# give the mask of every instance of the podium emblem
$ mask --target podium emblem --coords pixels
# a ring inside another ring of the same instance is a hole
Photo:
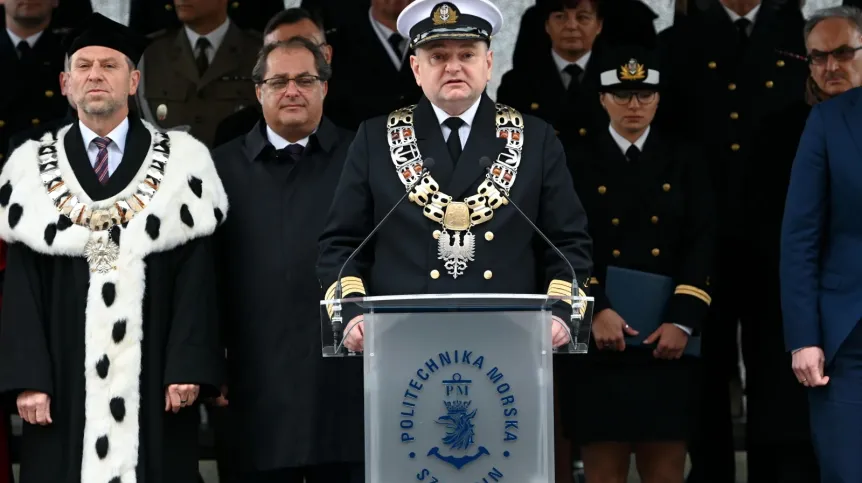
[[[477,481],[499,481],[504,475],[505,460],[509,459],[519,440],[518,412],[514,390],[501,368],[487,364],[484,356],[469,350],[444,351],[428,359],[415,373],[415,378],[410,380],[401,405],[400,442],[409,445],[409,459],[423,462],[423,468],[415,475],[418,481],[440,482],[448,475]],[[433,438],[434,443],[423,445],[428,438]]]

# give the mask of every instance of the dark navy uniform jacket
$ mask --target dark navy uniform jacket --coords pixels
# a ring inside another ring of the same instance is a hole
[[[344,269],[344,296],[446,293],[546,293],[552,281],[555,287],[572,287],[572,278],[568,264],[546,245],[512,206],[504,205],[494,211],[493,219],[472,228],[476,239],[475,260],[469,263],[464,274],[456,279],[449,275],[438,256],[437,241],[432,235],[441,225],[425,217],[422,208],[405,200],[372,240]],[[390,156],[386,116],[363,122],[348,153],[345,165],[319,245],[318,271],[322,286],[331,296],[340,269],[352,252],[405,192]],[[560,249],[575,269],[579,286],[588,281],[591,268],[590,253],[591,242],[586,230],[586,218],[567,169],[564,151],[551,126],[536,117],[524,116],[524,142],[521,162],[510,196]],[[475,194],[487,171],[479,162],[483,156],[496,159],[506,141],[496,137],[494,101],[483,95],[472,125],[469,137],[457,164],[452,162],[437,118],[429,101],[423,97],[414,111],[414,125],[421,155],[436,160],[431,172],[443,192],[459,200]],[[345,306],[342,315],[345,322],[360,312],[358,308]]]

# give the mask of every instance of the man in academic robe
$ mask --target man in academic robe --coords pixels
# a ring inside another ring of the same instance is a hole
[[[128,96],[136,90],[141,73],[134,69],[144,45],[128,28],[96,13],[70,47],[67,90],[77,108],[79,121],[17,148],[0,174],[0,237],[9,242],[0,341],[0,393],[11,398],[24,422],[20,483],[140,482],[189,483],[197,482],[199,415],[195,401],[218,394],[224,353],[219,350],[213,261],[209,237],[227,213],[227,199],[206,147],[185,133],[162,133],[128,113]]]
[[[334,126],[322,113],[331,68],[320,44],[303,36],[267,44],[259,56],[253,75],[264,118],[247,133],[214,151],[216,165],[232,205],[232,216],[216,233],[220,288],[228,362],[228,417],[232,429],[231,454],[237,482],[248,483],[361,483],[364,479],[364,421],[361,405],[345,405],[345,398],[362,399],[361,366],[356,360],[322,358],[321,350],[319,299],[323,296],[315,272],[317,244],[354,133]]]
[[[579,287],[589,282],[591,240],[586,231],[586,217],[567,170],[563,148],[552,127],[540,119],[494,103],[484,92],[493,66],[493,53],[490,49],[491,36],[498,31],[504,18],[496,6],[487,0],[416,0],[399,15],[398,30],[417,51],[410,59],[413,74],[425,93],[418,104],[363,122],[351,146],[320,242],[318,271],[322,286],[327,287],[326,298],[374,295],[457,293],[545,293],[567,297],[584,291],[575,285],[569,264],[573,267]],[[343,305],[345,347],[356,352],[363,350],[363,310],[354,304]],[[570,305],[555,306],[551,329],[554,347],[564,346],[571,338],[567,323],[576,309]],[[507,184],[510,196],[562,252],[564,260],[538,236],[513,207],[502,204],[500,188]],[[441,246],[463,236],[473,240],[474,258],[464,266]],[[404,194],[406,189],[413,191],[411,202],[398,206],[370,243],[351,260],[351,254]],[[470,206],[469,223],[455,223],[443,214],[450,201],[456,206]],[[403,150],[390,149],[390,142],[401,144]],[[427,157],[436,160],[433,167],[426,166]]]

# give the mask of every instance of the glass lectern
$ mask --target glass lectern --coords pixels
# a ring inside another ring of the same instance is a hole
[[[323,300],[320,305],[338,310],[345,304],[358,304],[364,311],[364,352],[354,354],[343,347],[341,334],[348,321],[335,327],[323,309],[322,332],[323,357],[364,356],[366,481],[376,483],[419,482],[462,483],[507,481],[522,483],[554,483],[552,355],[557,354],[584,354],[588,348],[593,299],[538,295],[506,294],[445,294],[441,295],[410,295]],[[554,350],[551,345],[552,307],[561,304],[571,312],[570,302],[577,308],[575,317],[566,318],[572,338],[568,345]]]

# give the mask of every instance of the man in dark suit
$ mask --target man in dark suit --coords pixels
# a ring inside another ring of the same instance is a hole
[[[724,483],[736,481],[731,418],[730,389],[732,381],[739,381],[737,342],[737,326],[742,325],[744,359],[761,357],[758,345],[753,343],[752,333],[763,325],[755,315],[762,304],[762,287],[755,284],[747,291],[739,288],[750,280],[751,267],[762,262],[753,258],[747,241],[750,235],[742,231],[741,217],[744,210],[759,210],[758,206],[745,206],[741,203],[745,169],[749,163],[769,161],[750,158],[753,136],[766,117],[803,98],[806,73],[804,64],[790,61],[781,51],[804,53],[802,30],[804,21],[797,5],[779,6],[768,2],[732,0],[721,0],[702,12],[694,12],[661,34],[669,69],[665,69],[670,84],[663,119],[703,147],[708,156],[717,197],[718,229],[716,274],[712,283],[714,298],[710,322],[705,323],[703,337],[704,390],[702,427],[691,447],[693,468],[688,481]]]
[[[75,30],[82,27],[93,11],[91,0],[51,0],[54,10],[49,27],[52,30],[59,33],[63,33]],[[0,2],[0,16],[5,17],[5,5],[12,3],[11,0],[7,0],[4,2]]]
[[[63,71],[65,57],[60,35],[49,29],[54,3],[50,0],[25,1],[21,0],[6,0],[6,30],[0,33],[0,68],[9,75],[0,76],[0,91],[5,93],[0,99],[0,164],[4,161],[10,139],[13,135],[52,120],[63,117],[69,105],[61,93],[60,76]]]
[[[564,140],[574,142],[594,132],[598,126],[607,124],[606,116],[599,103],[597,87],[599,83],[599,64],[594,48],[597,39],[603,28],[605,0],[540,0],[536,6],[545,21],[546,36],[550,38],[550,48],[531,53],[531,61],[504,74],[497,92],[497,100],[520,111],[534,115],[554,126]]]
[[[180,26],[182,22],[178,17],[177,9],[187,2],[183,0],[131,0],[131,8],[129,20],[129,26],[139,32],[148,35],[164,30],[169,30]],[[261,32],[269,19],[276,13],[284,8],[283,0],[231,0],[225,5],[225,10],[232,21],[242,29],[246,29]]]
[[[260,55],[253,74],[264,118],[245,135],[217,149],[214,156],[234,213],[219,230],[217,256],[221,272],[220,284],[224,310],[224,328],[229,370],[229,417],[232,430],[232,458],[238,481],[250,483],[361,483],[364,479],[364,440],[362,407],[345,405],[345,397],[362,400],[361,362],[347,359],[334,360],[321,358],[318,302],[322,296],[315,271],[318,236],[321,232],[354,133],[338,128],[322,114],[331,67],[317,43],[300,36],[289,40],[268,43]]]
[[[586,232],[586,219],[565,164],[565,153],[551,126],[534,116],[524,116],[508,106],[498,106],[484,93],[494,61],[489,38],[499,30],[503,19],[499,9],[487,0],[418,0],[405,9],[398,19],[398,29],[417,51],[409,60],[424,94],[419,103],[363,122],[349,152],[320,243],[318,274],[329,300],[343,286],[343,297],[365,295],[369,286],[375,295],[415,293],[528,293],[570,294],[584,291],[574,286],[568,264],[542,241],[513,208],[503,205],[498,187],[507,186],[512,199],[533,219],[573,266],[581,286],[588,283],[590,268],[590,239]],[[341,315],[331,311],[330,316],[345,320],[345,346],[352,351],[362,350],[363,315],[360,307],[345,305]],[[551,331],[555,348],[569,341],[568,322],[573,306],[555,307]],[[351,260],[347,259],[405,192],[412,189],[411,203],[400,206],[367,247]],[[445,247],[454,237],[473,247],[475,254],[471,262],[459,262]],[[422,174],[428,157],[436,160],[430,176]],[[486,157],[495,161],[488,166],[479,162]],[[401,148],[392,152],[389,143]],[[344,278],[337,276],[344,265]]]
[[[302,0],[300,7],[320,17],[323,24],[327,26],[327,33],[335,32],[341,26],[366,13],[371,4],[371,0],[351,0],[346,2],[342,0]],[[393,0],[399,2],[402,0]]]
[[[862,167],[859,163],[862,132],[862,90],[856,88],[840,96],[820,103],[812,108],[792,168],[781,233],[780,284],[786,348],[792,352],[792,367],[797,380],[808,389],[812,435],[820,467],[822,483],[862,481],[862,460],[858,456],[862,443],[862,383],[862,369],[859,362],[862,357],[862,288],[858,282],[862,274],[859,234],[862,229],[857,208],[862,201]]]
[[[240,28],[228,18],[225,9],[226,0],[177,0],[177,13],[184,26],[157,35],[147,49],[141,62],[142,79],[138,97],[144,118],[166,129],[181,127],[209,146],[213,145],[217,125],[225,117],[255,102],[254,91],[249,75],[261,43],[260,35]]]
[[[335,76],[331,84],[331,99],[332,107],[327,114],[336,124],[348,129],[356,129],[361,122],[375,116],[386,114],[398,108],[418,101],[421,92],[411,71],[409,60],[410,50],[407,39],[396,30],[396,18],[412,0],[372,0],[370,8],[366,14],[360,15],[328,38],[336,54],[333,59],[333,71]]]
[[[318,16],[310,13],[302,8],[291,8],[280,12],[271,19],[264,30],[264,45],[281,41],[285,41],[297,36],[301,36],[310,40],[320,47],[328,63],[331,63],[333,50],[331,45],[327,44],[322,24]],[[214,147],[217,147],[245,134],[261,120],[261,105],[249,105],[225,118],[217,127],[215,136]],[[331,105],[329,94],[324,101],[324,113]]]

